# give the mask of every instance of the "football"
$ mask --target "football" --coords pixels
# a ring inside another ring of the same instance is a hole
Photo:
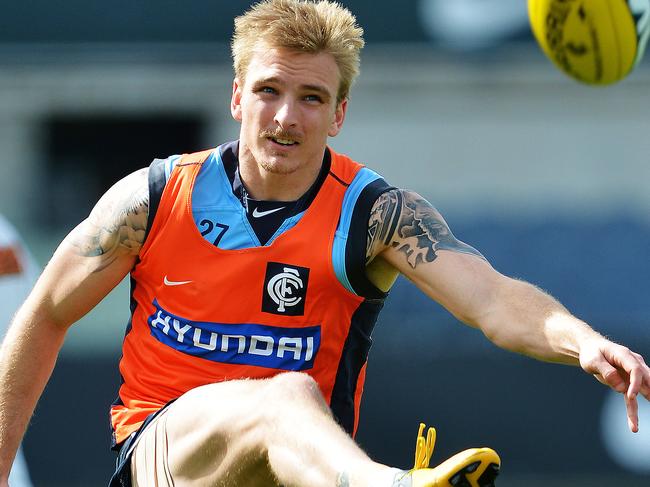
[[[546,55],[550,59],[564,72],[575,79],[587,84],[604,85],[616,82],[626,77],[642,59],[646,43],[650,34],[650,0],[528,0],[528,14],[533,33],[538,43]]]

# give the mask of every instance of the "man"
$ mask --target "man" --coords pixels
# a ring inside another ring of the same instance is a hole
[[[0,214],[0,334],[4,334],[16,311],[30,291],[38,275],[38,266],[20,237],[17,230]],[[31,487],[31,482],[27,465],[21,448],[19,449],[8,479],[13,487]]]
[[[236,20],[233,47],[235,72],[230,113],[241,124],[240,139],[209,151],[161,160],[124,178],[104,195],[88,217],[61,244],[15,320],[4,344],[0,371],[0,477],[3,481],[32,409],[49,376],[67,328],[100,301],[129,271],[132,277],[132,302],[120,369],[123,381],[111,413],[115,447],[121,451],[113,485],[434,486],[490,486],[498,472],[499,458],[489,447],[463,451],[432,470],[427,468],[434,437],[419,435],[415,469],[403,471],[371,461],[352,439],[357,423],[371,330],[388,290],[400,272],[467,324],[477,327],[497,345],[545,360],[576,364],[625,396],[631,430],[638,430],[637,394],[650,398],[650,371],[641,356],[602,337],[534,286],[505,277],[494,270],[476,250],[454,238],[442,216],[416,193],[389,187],[377,174],[327,147],[327,138],[340,132],[347,112],[349,89],[357,73],[363,33],[349,12],[335,3],[291,0],[265,0]]]

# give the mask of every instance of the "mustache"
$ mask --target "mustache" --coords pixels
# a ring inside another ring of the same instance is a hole
[[[268,138],[285,139],[294,141],[301,144],[302,140],[300,134],[289,130],[277,129],[274,130],[267,129],[260,131],[259,138]]]

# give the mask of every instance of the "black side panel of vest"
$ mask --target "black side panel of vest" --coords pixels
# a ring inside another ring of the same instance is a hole
[[[132,318],[137,306],[137,303],[133,296],[135,291],[136,283],[132,276],[130,276],[130,314],[125,331],[123,342],[132,329]],[[113,429],[109,409],[109,426],[111,433],[111,449],[115,451],[119,450],[121,444],[117,444],[115,432]],[[120,384],[118,388],[118,393],[115,400],[113,401],[112,406],[122,405],[123,407],[124,404],[119,394],[119,391],[124,383],[124,379],[120,372]],[[123,351],[119,361],[121,362],[123,355]]]
[[[384,299],[388,294],[380,290],[370,282],[366,275],[366,255],[368,224],[372,207],[381,194],[395,188],[387,184],[385,180],[380,178],[367,185],[362,191],[358,198],[353,211],[345,251],[345,266],[348,279],[356,294],[371,299]]]
[[[149,233],[159,206],[163,191],[167,182],[165,176],[165,164],[168,159],[154,159],[149,168],[148,180],[149,192],[149,208],[146,231],[143,244]]]
[[[378,315],[384,304],[384,300],[365,300],[353,314],[348,335],[345,342],[332,393],[330,406],[336,420],[349,434],[353,435],[355,420],[355,406],[354,402],[359,374],[367,360],[369,351],[372,343],[371,334],[376,322]]]
[[[148,179],[149,195],[149,208],[146,229],[143,244],[149,233],[159,206],[163,191],[166,184],[165,171],[165,164],[168,159],[154,159],[149,167]],[[136,283],[132,276],[130,278],[130,316],[125,331],[125,338],[130,333],[132,326],[132,317],[138,304],[133,297]],[[112,428],[109,414],[109,422],[111,433],[111,449],[116,450],[120,448],[116,441],[115,432]],[[111,405],[123,405],[118,388],[118,395]],[[120,373],[120,389],[124,381]],[[139,262],[139,258],[135,263],[134,268]],[[122,357],[119,358],[121,363]]]

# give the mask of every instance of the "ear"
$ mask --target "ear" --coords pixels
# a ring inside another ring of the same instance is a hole
[[[344,121],[348,102],[347,98],[337,104],[332,122],[328,131],[328,135],[332,137],[336,136],[340,131],[342,127]]]
[[[242,120],[241,101],[243,85],[237,77],[233,81],[231,101],[231,115],[236,121],[241,122]]]

